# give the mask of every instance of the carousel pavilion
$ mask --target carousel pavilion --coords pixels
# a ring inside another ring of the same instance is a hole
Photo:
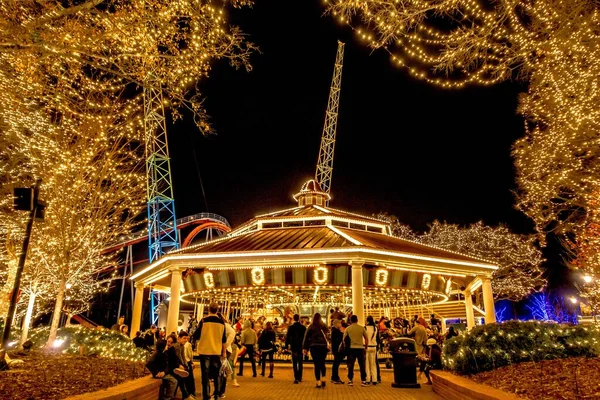
[[[362,325],[366,315],[410,318],[414,315],[436,314],[441,320],[465,318],[469,329],[475,325],[475,317],[484,318],[485,323],[495,322],[491,277],[497,266],[488,261],[394,237],[387,221],[327,207],[329,197],[314,180],[309,180],[293,198],[298,202],[295,207],[255,217],[222,237],[171,252],[132,275],[136,288],[131,329],[132,333],[139,331],[145,287],[168,293],[167,332],[177,331],[181,307],[193,307],[196,312],[202,313],[200,306],[214,301],[219,303],[225,315],[239,316],[260,313],[268,309],[275,316],[291,310],[307,317],[318,311],[325,315],[335,306],[357,315]]]

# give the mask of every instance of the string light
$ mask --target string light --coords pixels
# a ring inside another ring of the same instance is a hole
[[[462,254],[483,259],[500,266],[492,275],[492,286],[495,299],[503,299],[520,300],[533,292],[541,290],[546,285],[546,280],[542,277],[541,264],[543,260],[541,252],[536,243],[537,237],[530,235],[521,235],[512,233],[506,226],[491,227],[484,225],[481,221],[466,227],[435,221],[429,225],[429,230],[422,235],[415,234],[410,227],[398,221],[397,217],[384,214],[379,215],[383,218],[387,218],[390,224],[393,235],[405,235],[406,239],[438,248],[447,249]],[[446,282],[446,294],[450,292],[451,280]]]
[[[422,282],[421,287],[423,290],[428,290],[430,285],[431,277],[431,275],[429,274],[423,274],[422,278]]]
[[[210,289],[214,288],[215,284],[214,278],[212,272],[208,271],[205,271],[203,275],[205,284],[206,287]]]
[[[256,267],[252,269],[251,273],[252,281],[254,285],[264,285],[265,281],[265,273],[263,268]]]
[[[318,285],[325,285],[328,281],[328,268],[326,267],[321,266],[314,269],[313,274],[313,278],[314,282]]]
[[[406,69],[411,76],[442,88],[462,88],[468,85],[491,85],[505,80],[516,79],[528,82],[528,90],[520,96],[518,111],[524,118],[525,136],[516,142],[513,149],[518,183],[517,207],[533,220],[542,245],[546,244],[545,235],[551,232],[560,235],[575,234],[584,225],[588,209],[600,187],[600,140],[596,134],[600,127],[599,91],[600,77],[600,13],[595,3],[587,0],[560,1],[544,0],[526,3],[502,0],[492,3],[482,0],[445,1],[441,2],[384,0],[375,2],[364,0],[342,0],[333,2],[325,1],[328,12],[337,20],[351,27],[359,40],[369,47],[389,52],[392,63]]]
[[[50,339],[54,339],[61,312],[72,314],[87,308],[95,292],[108,290],[110,278],[102,278],[115,255],[102,254],[105,245],[130,232],[136,223],[146,224],[139,216],[143,206],[145,190],[142,86],[151,87],[162,93],[174,119],[181,118],[179,111],[182,107],[190,110],[200,131],[208,133],[211,129],[195,86],[198,80],[206,77],[214,59],[227,59],[233,66],[250,68],[248,58],[254,48],[235,27],[229,27],[223,8],[209,1],[200,3],[194,0],[147,0],[139,2],[108,1],[96,8],[97,1],[65,5],[58,2],[0,2],[0,101],[3,105],[0,115],[3,126],[0,148],[2,160],[12,160],[0,166],[2,185],[0,233],[4,239],[8,231],[21,239],[24,215],[10,212],[12,199],[9,193],[13,186],[29,186],[34,178],[43,178],[41,197],[48,202],[45,224],[36,226],[23,279],[24,288],[36,301],[57,299]],[[11,266],[8,273],[14,273],[14,257],[2,249],[0,258]],[[247,1],[235,0],[228,3],[237,6],[250,5]],[[38,311],[46,306],[35,305]]]
[[[376,272],[375,277],[375,281],[376,285],[381,286],[383,286],[387,285],[388,280],[388,276],[389,274],[387,269],[383,268],[379,268]]]

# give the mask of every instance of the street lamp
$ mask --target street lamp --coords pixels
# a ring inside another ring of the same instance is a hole
[[[576,304],[578,302],[577,298],[576,298],[572,296],[571,298],[570,296],[570,300],[572,304]]]

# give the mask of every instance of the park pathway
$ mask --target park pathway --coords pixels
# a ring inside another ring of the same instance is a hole
[[[386,369],[382,364],[382,383],[375,386],[361,387],[360,383],[358,369],[355,373],[354,386],[332,384],[328,379],[326,389],[316,389],[312,365],[305,365],[303,379],[303,383],[293,384],[293,372],[291,366],[276,364],[273,378],[262,377],[252,378],[250,366],[245,364],[244,376],[238,378],[239,387],[233,387],[228,383],[226,394],[226,399],[237,400],[264,400],[268,399],[287,400],[372,400],[443,400],[432,389],[430,385],[422,384],[420,389],[401,389],[392,387],[393,377],[393,371]],[[202,399],[201,390],[199,368],[194,368],[197,376],[197,394],[196,399]],[[340,369],[340,376],[345,382],[347,371],[343,365]],[[330,379],[331,365],[327,364],[328,377]]]

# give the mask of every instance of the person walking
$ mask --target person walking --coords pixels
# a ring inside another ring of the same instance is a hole
[[[316,381],[316,388],[325,388],[326,384],[326,372],[325,361],[328,351],[329,344],[326,335],[327,328],[323,322],[320,313],[315,313],[312,322],[308,327],[306,331],[303,343],[303,353],[307,354],[309,350],[314,364],[314,369]]]
[[[358,324],[358,318],[354,313],[350,318],[351,325],[348,326],[344,332],[343,340],[346,344],[346,338],[349,338],[349,348],[347,354],[348,378],[348,385],[353,387],[354,368],[355,362],[358,361],[362,386],[368,386],[366,381],[365,358],[365,352],[368,341],[366,331],[362,325]]]
[[[225,343],[226,350],[227,360],[233,371],[233,364],[229,361],[233,352],[232,345],[234,343],[236,334],[235,329],[231,325],[227,319],[221,313],[217,313],[217,316],[224,322],[226,333],[227,339]],[[221,379],[220,386],[219,398],[225,398],[225,393],[227,385],[227,382],[229,375],[220,375],[218,379]]]
[[[226,349],[227,335],[224,322],[217,314],[218,306],[215,302],[209,305],[209,315],[200,321],[198,327],[194,333],[197,345],[197,352],[200,357],[200,363],[203,400],[210,400],[210,381],[214,380],[214,399],[218,399],[220,392],[220,383],[219,374],[222,362],[226,355]]]
[[[294,375],[294,384],[297,384],[302,381],[303,369],[303,354],[302,349],[304,337],[307,329],[304,325],[299,322],[300,318],[299,314],[294,314],[293,318],[294,322],[288,329],[286,337],[286,347],[290,349],[292,353],[292,359]]]
[[[342,321],[339,319],[334,319],[333,322],[331,332],[331,342],[332,352],[334,356],[334,360],[332,368],[332,375],[331,382],[335,384],[344,384],[344,381],[341,380],[339,376],[339,367],[341,363],[345,357],[346,353],[346,348],[340,348],[341,343],[342,345],[343,333],[341,330],[341,325]]]
[[[246,351],[240,359],[239,361],[240,365],[239,369],[238,376],[243,376],[243,366],[244,360],[247,355],[250,360],[253,374],[252,376],[255,377],[257,376],[256,369],[256,365],[254,353],[254,347],[257,342],[257,337],[256,333],[252,327],[252,324],[250,320],[246,320],[244,323],[244,328],[241,335],[241,344],[245,347]]]
[[[366,333],[367,337],[366,356],[365,364],[366,368],[366,380],[369,384],[376,385],[377,383],[377,349],[379,345],[379,340],[378,329],[375,324],[374,320],[372,316],[367,316],[367,322],[365,328]]]
[[[272,322],[266,322],[265,328],[258,339],[258,348],[261,353],[261,357],[262,371],[261,376],[265,376],[266,361],[269,357],[270,371],[269,378],[273,378],[273,374],[274,364],[273,357],[275,350],[275,345],[276,337]]]

